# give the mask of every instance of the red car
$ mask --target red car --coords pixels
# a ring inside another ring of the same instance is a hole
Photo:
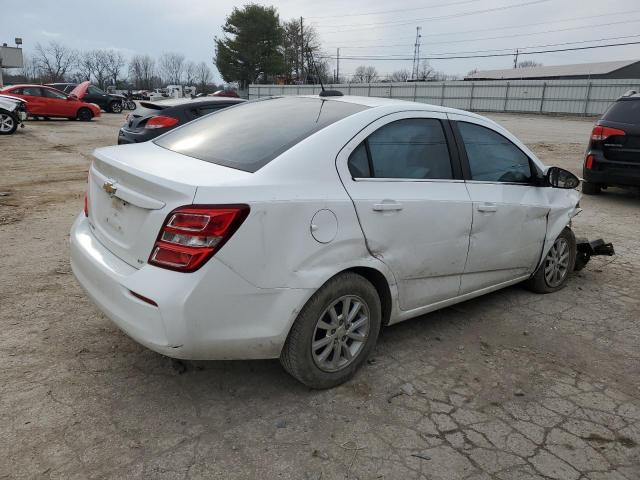
[[[0,89],[0,93],[16,97],[26,101],[29,115],[33,117],[60,117],[85,121],[89,121],[94,117],[100,117],[101,111],[97,105],[79,100],[79,96],[77,90],[80,86],[76,87],[69,95],[67,95],[54,88],[38,85],[14,85]]]

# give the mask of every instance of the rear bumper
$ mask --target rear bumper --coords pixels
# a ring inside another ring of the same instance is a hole
[[[154,351],[174,358],[198,360],[275,358],[279,356],[296,314],[313,292],[306,289],[261,289],[251,285],[214,257],[201,270],[186,274],[146,265],[139,269],[133,268],[111,253],[96,239],[86,218],[81,214],[73,225],[70,240],[72,269],[77,279],[100,310],[131,338]],[[131,291],[157,302],[156,307],[134,296]]]
[[[605,163],[597,162],[597,169],[590,170],[585,168],[583,170],[583,178],[588,182],[605,185],[636,186],[640,186],[640,164],[636,165],[617,165],[610,163]]]
[[[133,132],[124,128],[120,128],[118,136],[118,144],[128,144],[139,143],[147,141],[153,139],[160,134],[151,134],[147,131],[143,133],[139,133]],[[164,133],[163,131],[159,133]]]

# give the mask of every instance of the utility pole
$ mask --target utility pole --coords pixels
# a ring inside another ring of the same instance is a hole
[[[303,22],[303,18],[301,15],[300,20],[300,42],[301,72],[300,79],[303,80],[303,83],[306,84],[306,80],[304,72],[304,64],[305,52],[304,35]]]
[[[420,53],[421,31],[421,27],[417,25],[416,30],[416,38],[414,46],[414,53],[412,71],[412,79],[415,80],[417,79],[419,72],[419,67],[420,59],[419,57]]]
[[[337,61],[336,72],[336,83],[339,83],[340,65],[340,48],[337,48],[337,53],[336,57]]]
[[[518,64],[518,61],[519,51],[517,48],[516,51],[514,58],[514,64],[513,68],[516,69]]]

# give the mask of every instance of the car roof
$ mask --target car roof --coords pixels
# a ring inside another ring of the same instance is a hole
[[[213,104],[218,103],[240,103],[247,100],[231,97],[199,97],[197,98],[162,99],[151,101],[143,101],[143,103],[150,104],[155,104],[159,106],[168,107],[178,106],[197,103],[209,103]]]
[[[12,88],[17,88],[32,87],[36,87],[38,88],[43,87],[48,88],[52,88],[47,85],[33,84],[16,84],[8,86],[2,88],[2,90]]]
[[[376,97],[352,96],[342,96],[320,97],[316,95],[304,95],[299,98],[317,98],[329,101],[338,101],[366,106],[371,108],[382,107],[395,107],[399,110],[417,110],[433,112],[452,113],[481,118],[485,118],[481,116],[468,111],[447,107],[425,103],[415,102],[395,99]]]

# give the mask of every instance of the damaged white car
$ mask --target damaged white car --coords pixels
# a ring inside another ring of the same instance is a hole
[[[376,343],[380,328],[523,281],[535,292],[551,292],[563,288],[576,260],[576,240],[568,225],[579,209],[578,178],[566,170],[545,166],[524,144],[495,122],[473,113],[430,105],[375,98],[344,97],[333,91],[322,96],[270,98],[241,104],[194,121],[146,143],[97,149],[90,170],[85,208],[71,231],[71,264],[76,277],[102,311],[132,338],[156,352],[179,359],[241,359],[280,358],[285,369],[304,384],[323,389],[345,382],[362,364]]]
[[[27,119],[27,102],[15,97],[4,95],[0,95],[0,135],[9,135],[15,133],[19,125],[24,126],[23,122]]]

